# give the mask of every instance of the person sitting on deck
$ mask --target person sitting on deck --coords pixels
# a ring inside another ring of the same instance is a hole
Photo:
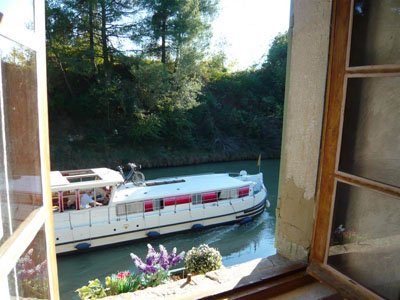
[[[104,205],[92,199],[92,192],[90,191],[86,192],[88,193],[83,194],[80,203],[80,208],[89,208],[95,206],[100,206]]]

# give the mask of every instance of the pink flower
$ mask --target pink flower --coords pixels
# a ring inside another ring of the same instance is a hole
[[[121,280],[131,275],[131,273],[129,272],[121,272],[117,274],[117,279]]]

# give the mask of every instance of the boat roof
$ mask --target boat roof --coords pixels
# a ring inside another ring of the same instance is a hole
[[[150,199],[155,199],[183,195],[193,194],[205,192],[219,191],[227,189],[243,187],[249,185],[249,181],[244,181],[230,176],[227,173],[223,174],[213,174],[199,175],[165,178],[161,179],[166,182],[170,181],[174,183],[146,186],[135,186],[132,184],[127,184],[119,187],[114,196],[112,201],[117,203],[130,200],[128,202]],[[145,183],[150,183],[160,181],[160,179],[147,181]]]
[[[52,192],[64,191],[76,189],[89,189],[99,187],[110,186],[118,184],[123,182],[124,180],[120,173],[111,169],[105,168],[95,168],[91,169],[86,169],[63,171],[52,171],[50,175],[51,187]]]

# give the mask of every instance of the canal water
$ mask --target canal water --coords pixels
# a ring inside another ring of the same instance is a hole
[[[216,227],[194,232],[183,233],[152,239],[137,241],[120,246],[116,246],[84,253],[58,257],[58,275],[61,300],[79,299],[75,289],[87,284],[89,280],[99,278],[104,284],[104,278],[113,273],[128,270],[135,273],[136,268],[130,257],[130,253],[134,253],[144,258],[147,252],[147,244],[150,243],[157,249],[160,243],[169,251],[176,246],[178,251],[187,251],[204,243],[218,249],[223,257],[223,266],[230,266],[257,258],[269,256],[275,254],[274,242],[275,238],[275,212],[277,197],[279,169],[279,160],[262,160],[261,169],[264,175],[264,183],[268,191],[268,199],[272,205],[252,222],[242,225],[237,224]],[[241,170],[246,170],[250,175],[258,172],[257,161],[234,161],[236,162],[213,163],[190,166],[142,170],[148,180],[162,177],[206,173],[237,173]],[[184,267],[182,263],[176,267]]]

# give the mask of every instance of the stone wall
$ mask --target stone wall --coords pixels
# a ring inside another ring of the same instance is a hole
[[[328,60],[329,40],[332,2],[328,0],[292,0],[289,35],[289,42],[284,119],[278,201],[276,214],[277,218],[276,243],[277,252],[290,259],[297,260],[306,260],[311,244],[313,228],[315,217],[315,197],[324,104]]]

